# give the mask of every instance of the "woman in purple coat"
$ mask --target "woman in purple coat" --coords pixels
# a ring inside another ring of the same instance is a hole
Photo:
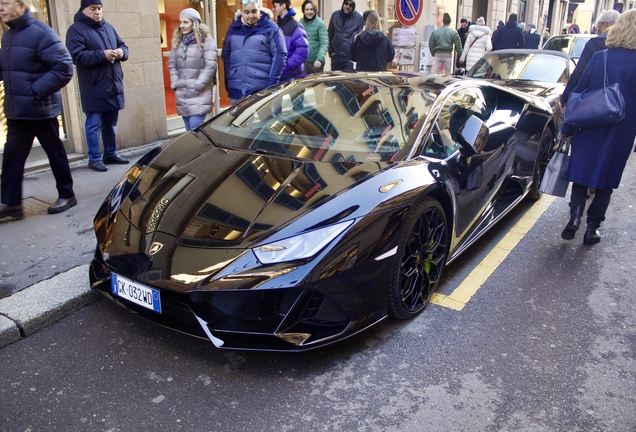
[[[601,240],[598,230],[605,217],[613,189],[618,188],[625,165],[633,147],[636,136],[636,77],[633,67],[636,62],[636,10],[630,10],[620,16],[608,34],[606,44],[609,49],[607,53],[607,77],[610,84],[619,83],[625,102],[625,119],[618,123],[593,129],[577,130],[563,124],[562,133],[565,137],[572,135],[571,154],[568,171],[568,178],[572,183],[570,206],[570,220],[562,233],[562,239],[572,240],[579,227],[585,206],[588,188],[596,189],[593,199],[587,211],[587,229],[582,242],[587,245],[597,243]],[[593,55],[574,92],[578,93],[602,88],[604,79],[604,51],[599,51]]]

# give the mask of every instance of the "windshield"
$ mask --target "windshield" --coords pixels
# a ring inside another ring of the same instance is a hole
[[[564,58],[553,55],[545,54],[501,54],[492,53],[485,56],[469,71],[468,75],[475,78],[487,78],[507,80],[525,80],[554,83],[566,83],[568,78],[568,60]]]
[[[580,58],[582,52],[586,43],[590,40],[592,36],[589,37],[581,36],[576,38],[572,37],[556,37],[549,40],[544,47],[545,50],[561,51],[567,54],[576,59]]]
[[[419,123],[425,119],[437,95],[433,92],[408,86],[403,79],[391,76],[386,78],[352,79],[307,79],[255,95],[227,110],[204,127],[204,131],[217,145],[279,155],[305,160],[351,163],[373,161],[398,161],[407,157]]]

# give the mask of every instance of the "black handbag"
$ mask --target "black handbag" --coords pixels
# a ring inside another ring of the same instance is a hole
[[[565,197],[569,184],[567,177],[567,173],[569,162],[569,146],[570,140],[569,138],[565,139],[562,136],[562,141],[559,150],[555,152],[547,166],[542,179],[539,189],[540,192],[560,197]],[[563,146],[563,141],[565,141],[565,146]]]
[[[565,119],[565,123],[575,129],[588,129],[617,123],[623,120],[625,116],[624,109],[625,102],[620,90],[618,82],[608,86],[607,69],[607,59],[608,51],[604,50],[604,87],[600,89],[578,93],[571,93],[566,106]]]

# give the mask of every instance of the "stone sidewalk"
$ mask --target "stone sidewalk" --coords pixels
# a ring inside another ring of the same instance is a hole
[[[82,265],[31,286],[8,297],[0,300],[0,348],[14,342],[56,322],[60,319],[90,303],[102,298],[101,294],[90,289],[88,281],[88,265]]]

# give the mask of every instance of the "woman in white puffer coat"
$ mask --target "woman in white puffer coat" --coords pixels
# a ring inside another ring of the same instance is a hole
[[[463,52],[460,58],[460,62],[465,64],[466,71],[468,70],[484,55],[492,51],[491,34],[491,29],[485,25],[485,21],[483,17],[477,19],[476,24],[471,25],[465,42]]]
[[[202,24],[200,15],[194,8],[189,8],[182,11],[179,18],[179,27],[175,30],[172,45],[169,62],[171,88],[175,91],[176,109],[178,115],[182,116],[187,131],[199,126],[204,122],[206,115],[212,111],[213,101],[213,89],[218,65],[217,56],[217,46],[210,34],[208,27]]]

